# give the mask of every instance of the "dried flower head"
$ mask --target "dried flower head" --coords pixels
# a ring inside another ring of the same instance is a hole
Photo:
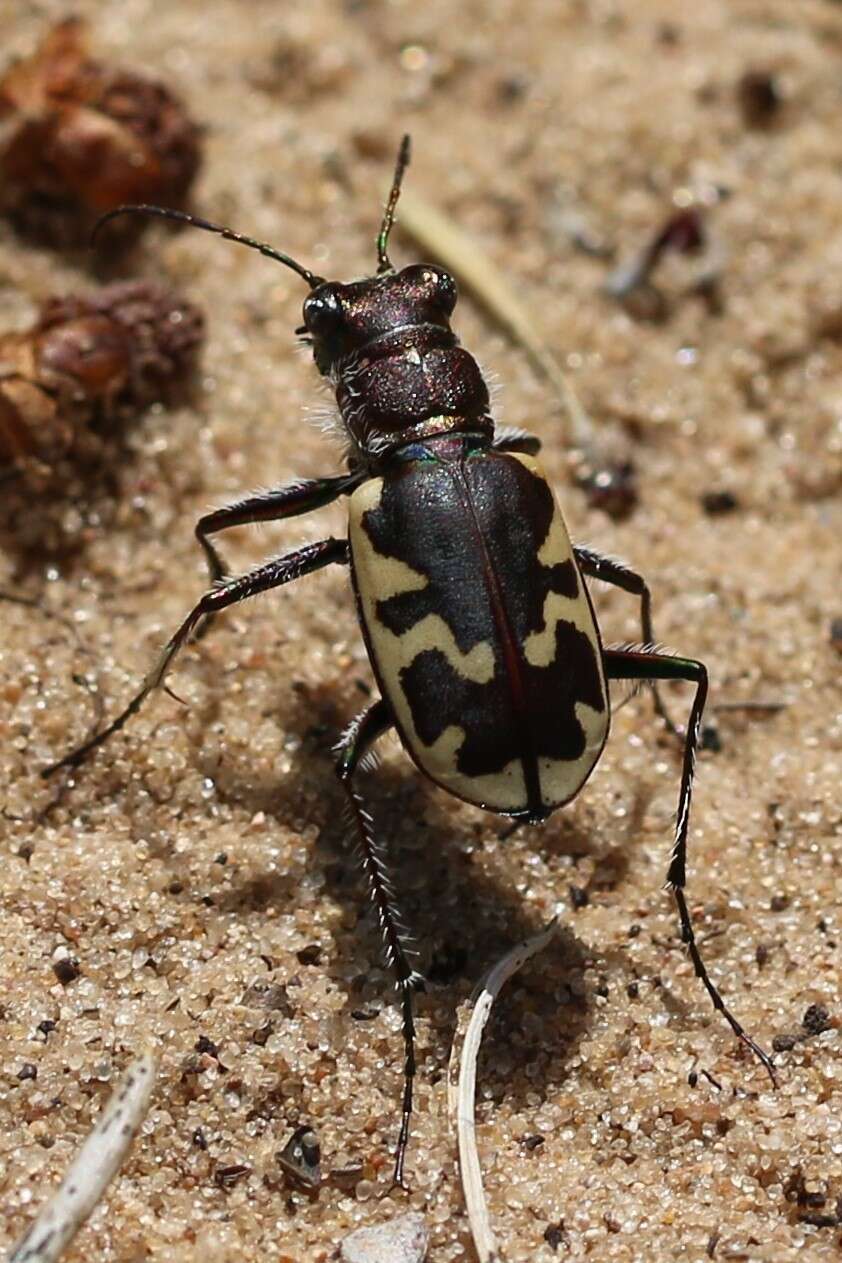
[[[22,332],[0,334],[0,479],[3,485],[3,526],[8,529],[27,524],[28,535],[40,522],[41,534],[27,542],[43,544],[50,533],[47,500],[54,506],[84,496],[84,488],[112,464],[128,421],[154,402],[171,400],[190,382],[204,335],[204,316],[194,305],[158,283],[144,280],[112,284],[86,295],[49,298],[34,325]],[[44,497],[45,511],[34,516],[30,513],[32,494]]]
[[[88,56],[86,27],[77,19],[66,19],[53,28],[33,55],[12,65],[0,83],[0,208],[23,233],[60,247],[83,243],[98,215],[123,202],[148,201],[176,205],[183,201],[200,164],[199,132],[179,100],[163,84],[138,72],[111,67]],[[140,230],[142,221],[120,226],[121,239]]]

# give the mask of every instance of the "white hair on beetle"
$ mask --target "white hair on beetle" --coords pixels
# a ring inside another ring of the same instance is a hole
[[[347,442],[347,433],[345,424],[332,399],[326,398],[315,403],[304,405],[302,411],[305,421],[331,440],[338,441],[342,443]]]
[[[502,401],[505,390],[505,384],[499,372],[495,369],[488,367],[474,354],[472,357],[477,365],[482,378],[488,390],[489,402],[488,414],[503,413]]]

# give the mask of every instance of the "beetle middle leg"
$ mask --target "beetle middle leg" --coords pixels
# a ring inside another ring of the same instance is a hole
[[[42,777],[48,777],[61,768],[78,766],[96,749],[122,728],[131,716],[138,712],[148,695],[162,684],[174,658],[204,619],[232,605],[280,586],[332,563],[348,564],[348,540],[331,538],[304,547],[288,555],[273,559],[245,574],[222,583],[206,592],[167,643],[156,665],[146,678],[141,688],[117,717],[104,729],[54,764],[42,770]]]
[[[404,1167],[413,1103],[413,1083],[416,1070],[412,994],[423,986],[423,978],[411,965],[403,928],[396,908],[393,887],[386,868],[381,849],[374,836],[373,822],[354,783],[354,777],[361,761],[380,736],[393,726],[394,720],[386,703],[381,698],[355,719],[344,735],[337,749],[336,771],[347,797],[356,829],[363,869],[375,907],[384,942],[386,961],[394,973],[401,1000],[405,1058],[402,1118],[395,1159],[394,1184],[404,1187]]]
[[[606,678],[620,680],[678,680],[695,683],[696,689],[684,740],[684,751],[674,843],[666,883],[673,893],[678,910],[682,940],[687,948],[695,973],[706,989],[716,1010],[722,1014],[736,1036],[762,1062],[775,1087],[777,1083],[771,1058],[749,1035],[730,1011],[708,973],[699,951],[685,896],[687,841],[697,746],[708,686],[707,670],[701,662],[654,652],[606,650],[603,656]]]
[[[640,598],[641,633],[643,645],[654,648],[655,642],[651,611],[651,592],[643,576],[620,561],[605,556],[585,547],[575,546],[573,551],[584,575],[600,580]],[[669,715],[655,683],[651,681],[655,711],[670,732],[677,738],[684,740],[684,735]]]

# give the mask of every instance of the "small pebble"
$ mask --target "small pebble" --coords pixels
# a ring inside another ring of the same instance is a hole
[[[779,80],[769,70],[746,70],[737,84],[737,98],[745,124],[750,128],[761,129],[769,127],[779,113],[782,102]]]
[[[702,506],[706,514],[710,516],[718,516],[733,512],[740,507],[738,497],[728,490],[710,490],[703,493],[701,497]]]
[[[548,1225],[544,1232],[543,1236],[544,1240],[553,1252],[556,1252],[561,1245],[565,1243],[566,1235],[561,1224],[556,1225]]]
[[[802,1026],[809,1035],[818,1035],[831,1028],[830,1015],[828,1009],[820,1004],[814,1004],[809,1006],[802,1019]]]
[[[385,1223],[357,1230],[349,1235],[341,1244],[340,1257],[343,1263],[421,1263],[426,1257],[429,1241],[429,1235],[423,1216],[415,1211],[391,1219]]]
[[[53,972],[60,983],[65,986],[76,980],[80,974],[80,967],[77,959],[58,949],[52,963]]]
[[[309,1125],[302,1125],[294,1131],[283,1148],[277,1155],[277,1159],[282,1169],[293,1181],[310,1189],[317,1189],[322,1181],[320,1165],[321,1153],[318,1137],[314,1130]]]

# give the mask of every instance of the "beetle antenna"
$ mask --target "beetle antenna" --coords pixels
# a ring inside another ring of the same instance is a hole
[[[399,150],[392,185],[377,240],[378,266],[378,274],[393,270],[387,249],[389,236],[393,225],[396,205],[399,197],[403,177],[410,160],[410,136],[406,133],[402,139]]]
[[[197,216],[170,208],[165,208],[147,204],[127,204],[118,207],[106,213],[99,218],[91,235],[91,247],[95,245],[98,235],[106,223],[118,216],[129,214],[161,217],[190,225],[220,235],[225,239],[236,242],[257,250],[265,256],[279,262],[294,271],[304,279],[312,289],[323,283],[324,278],[318,276],[287,255],[278,251],[269,245]]]

